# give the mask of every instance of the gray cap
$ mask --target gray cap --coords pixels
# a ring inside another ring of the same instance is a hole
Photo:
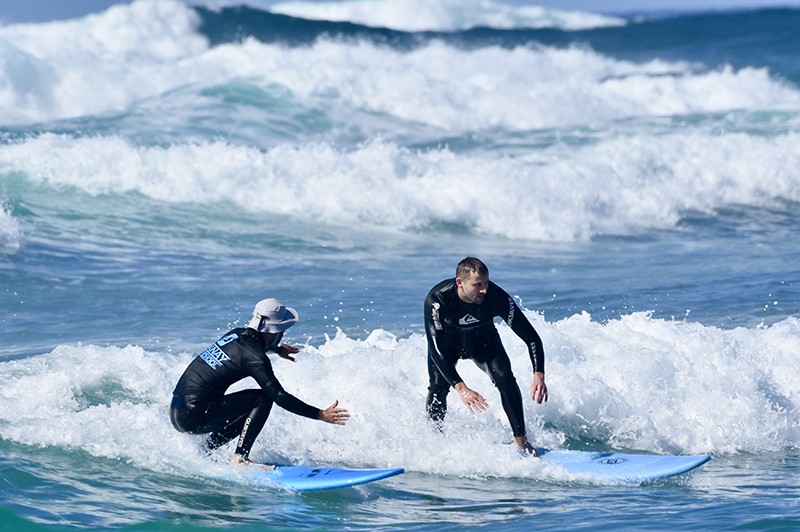
[[[284,331],[293,325],[298,321],[299,316],[295,309],[286,307],[278,300],[273,298],[269,298],[260,301],[255,305],[253,317],[247,326],[264,333],[276,333]]]

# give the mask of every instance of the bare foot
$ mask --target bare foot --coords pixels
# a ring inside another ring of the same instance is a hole
[[[515,441],[519,447],[519,454],[523,456],[529,456],[540,457],[541,453],[530,444],[525,437],[515,437]]]
[[[276,466],[271,464],[263,464],[254,462],[250,460],[246,457],[236,454],[234,454],[232,461],[233,465],[246,465],[250,466],[255,465],[260,466],[267,470],[271,470],[276,468]]]
[[[523,447],[519,448],[519,454],[522,456],[530,456],[537,457],[537,458],[541,456],[541,453],[536,449],[529,445],[527,447]]]

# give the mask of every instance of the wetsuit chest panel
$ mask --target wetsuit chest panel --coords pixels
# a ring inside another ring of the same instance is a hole
[[[429,297],[434,326],[434,330],[438,330],[439,346],[443,353],[449,351],[451,357],[474,358],[477,353],[482,353],[489,345],[493,345],[497,339],[497,331],[494,325],[494,318],[503,314],[506,310],[507,301],[502,290],[491,283],[482,304],[468,303],[463,301],[458,297],[457,286],[452,278],[434,287]]]
[[[458,297],[456,284],[454,283],[445,289],[441,295],[443,303],[439,310],[444,332],[450,334],[464,334],[474,331],[482,330],[487,333],[494,328],[494,318],[500,315],[496,296],[500,295],[500,302],[503,302],[502,294],[490,284],[490,288],[482,304],[466,303]]]
[[[453,310],[445,319],[445,323],[453,329],[463,333],[493,325],[493,317],[484,305],[470,304],[461,301],[456,296],[457,302],[453,305]]]

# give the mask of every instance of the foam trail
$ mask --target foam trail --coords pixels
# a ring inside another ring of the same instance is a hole
[[[796,415],[800,406],[800,386],[794,376],[794,357],[800,346],[800,321],[792,317],[769,327],[723,330],[694,323],[652,319],[647,313],[635,313],[602,325],[583,313],[549,324],[538,314],[526,312],[542,335],[547,351],[547,370],[550,400],[545,406],[524,402],[530,435],[537,444],[557,448],[567,439],[597,439],[614,448],[655,452],[702,453],[772,452],[796,446],[800,432]],[[444,436],[429,429],[423,409],[427,383],[424,336],[415,333],[404,339],[378,329],[362,341],[339,334],[318,346],[306,345],[295,363],[275,360],[276,371],[284,387],[310,403],[323,408],[338,399],[353,415],[346,427],[322,424],[275,409],[252,454],[256,459],[286,462],[370,466],[403,466],[413,471],[462,476],[545,476],[562,474],[536,463],[522,468],[512,446],[500,443],[511,437],[499,400],[487,377],[466,360],[458,366],[464,379],[489,399],[490,409],[482,415],[470,415],[453,397]],[[0,363],[0,376],[5,384],[0,392],[0,437],[22,443],[80,449],[96,456],[125,459],[144,467],[188,474],[209,470],[201,453],[202,437],[176,433],[169,423],[166,408],[174,384],[194,353],[149,352],[135,346],[113,347],[66,345],[37,357]],[[506,326],[499,327],[522,390],[530,387],[528,351]],[[222,449],[218,457],[224,465],[231,449]],[[233,389],[254,386],[247,381]],[[486,460],[468,460],[478,454]]]
[[[560,354],[551,357],[549,368],[551,387],[568,393],[559,396],[559,414],[572,428],[609,442],[616,447],[644,448],[666,452],[702,453],[707,451],[724,453],[774,451],[793,446],[799,428],[796,415],[800,406],[800,388],[792,380],[789,361],[798,344],[800,321],[792,317],[767,328],[723,330],[695,323],[651,319],[648,313],[635,313],[603,325],[593,322],[586,313],[556,323],[557,333],[551,337],[548,330],[545,344],[557,346]]]

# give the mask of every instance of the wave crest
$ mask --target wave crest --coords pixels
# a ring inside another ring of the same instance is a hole
[[[424,0],[351,0],[340,2],[307,2],[299,1],[279,2],[269,6],[271,12],[310,19],[349,22],[375,27],[380,27],[412,32],[425,31],[457,31],[480,27],[503,29],[540,28],[556,28],[566,30],[580,30],[592,28],[625,25],[624,19],[581,11],[570,11],[534,6],[512,6],[487,0],[439,0],[435,2]]]
[[[157,147],[138,146],[118,137],[74,138],[64,135],[46,134],[17,144],[0,147],[0,163],[32,180],[75,187],[91,194],[136,192],[163,202],[230,203],[261,217],[279,214],[331,224],[395,228],[411,231],[452,224],[479,233],[546,241],[578,241],[609,234],[634,234],[650,229],[672,229],[687,211],[709,212],[731,204],[763,206],[777,199],[800,202],[800,184],[793,169],[800,168],[800,143],[794,133],[768,138],[740,134],[692,134],[626,136],[580,147],[559,145],[520,156],[459,154],[445,148],[416,152],[387,141],[375,141],[344,151],[328,144],[282,145],[267,150],[231,145],[221,141]]]

